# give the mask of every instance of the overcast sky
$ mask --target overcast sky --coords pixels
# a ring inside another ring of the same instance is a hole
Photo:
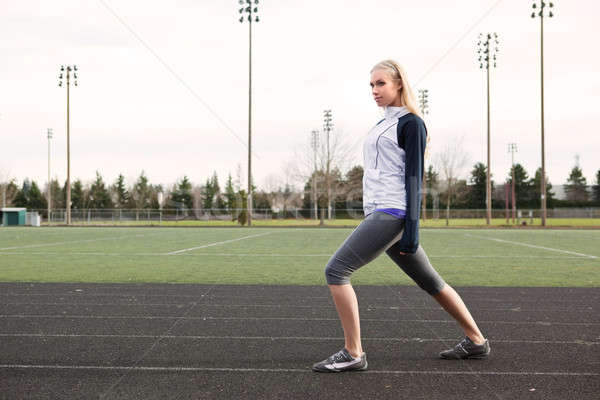
[[[32,178],[43,186],[47,179],[47,128],[53,128],[52,153],[52,177],[66,180],[66,89],[57,87],[60,64],[78,64],[80,86],[71,88],[71,176],[86,181],[93,180],[97,169],[110,184],[122,173],[130,185],[143,169],[152,183],[170,184],[186,175],[196,184],[201,184],[216,170],[221,183],[241,165],[243,178],[247,175],[248,25],[238,23],[238,1],[211,0],[137,1],[132,0],[44,1],[0,1],[0,135],[1,141],[0,172],[17,179]],[[498,32],[500,43],[497,68],[491,71],[491,95],[492,173],[496,182],[504,181],[510,167],[509,142],[517,143],[516,161],[522,163],[531,176],[541,164],[540,135],[540,20],[531,18],[531,0],[457,0],[453,1],[345,0],[261,0],[259,8],[260,23],[253,26],[253,174],[259,187],[271,176],[284,180],[286,167],[296,148],[308,142],[311,129],[322,128],[322,110],[331,108],[336,133],[353,146],[353,164],[362,164],[362,139],[382,113],[370,98],[369,71],[380,59],[397,59],[405,68],[415,91],[426,87],[430,93],[430,114],[425,118],[431,138],[430,151],[432,156],[448,142],[462,136],[469,163],[462,174],[466,176],[476,161],[486,162],[486,80],[476,60],[477,35],[481,32]],[[545,20],[546,166],[551,184],[564,184],[577,156],[590,185],[600,165],[600,111],[600,56],[598,52],[600,2],[591,0],[555,1],[555,18]]]

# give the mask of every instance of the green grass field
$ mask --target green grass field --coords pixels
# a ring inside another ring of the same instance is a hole
[[[53,227],[35,228],[0,228],[0,281],[71,282],[157,282],[223,284],[281,284],[302,285],[325,284],[323,269],[329,258],[351,231],[351,229],[303,228],[161,228]],[[600,286],[600,230],[534,229],[421,229],[421,242],[435,267],[449,284],[459,286]],[[392,285],[413,284],[385,254],[353,275],[353,284]]]

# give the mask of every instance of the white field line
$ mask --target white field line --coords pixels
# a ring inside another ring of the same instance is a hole
[[[178,319],[191,321],[196,320],[202,321],[213,320],[217,321],[224,320],[253,321],[332,321],[339,323],[339,318],[318,318],[296,317],[220,317],[202,316],[192,317],[188,316],[184,317],[170,316],[146,316],[124,315],[119,316],[111,315],[75,315],[57,314],[53,315],[43,314],[1,314],[0,318],[27,319],[39,318],[56,319],[98,319],[117,320],[121,319],[136,320],[165,320]],[[483,324],[529,325],[550,326],[600,326],[600,323],[562,322],[536,321],[477,321]],[[389,319],[363,318],[360,320],[371,322],[403,322],[426,323],[432,323],[455,324],[455,320],[438,320],[416,319]]]
[[[557,252],[574,255],[587,258],[593,259],[597,259],[597,256],[591,255],[570,251],[553,248],[548,247],[529,244],[525,243],[506,240],[494,238],[490,238],[476,235],[465,234],[465,236],[494,241],[511,244],[527,247]]]
[[[311,341],[338,341],[344,339],[343,337],[315,337],[293,336],[217,336],[187,335],[168,335],[164,336],[154,335],[101,334],[52,334],[34,333],[30,334],[24,333],[0,333],[0,337],[12,337],[19,338],[23,337],[38,338],[97,338],[153,339],[161,337],[165,339],[206,340],[267,340],[272,341],[276,340]],[[562,344],[585,345],[600,345],[599,341],[575,340],[568,341],[554,340],[528,340],[524,339],[520,340],[506,340],[490,338],[493,343],[515,343],[538,344]],[[421,343],[455,341],[455,338],[442,339],[397,337],[363,337],[362,340],[368,341],[391,342],[414,342]]]
[[[96,370],[119,371],[148,371],[171,372],[228,372],[251,373],[259,372],[268,373],[315,373],[309,369],[285,368],[222,368],[200,367],[175,367],[153,366],[103,366],[81,365],[42,365],[20,364],[0,364],[0,369],[40,369],[51,370],[56,369],[61,370]],[[369,370],[361,372],[362,374],[421,375],[488,375],[511,376],[527,376],[531,375],[540,376],[600,376],[600,373],[575,372],[557,371],[546,372],[534,371],[448,371],[434,370],[430,371],[424,370]]]
[[[7,250],[29,248],[54,246],[66,244],[73,244],[80,243],[95,242],[109,240],[116,240],[126,238],[142,237],[159,234],[157,233],[148,233],[150,234],[145,234],[131,235],[103,238],[80,240],[58,242],[39,244],[35,244],[19,246],[0,248],[0,251]]]
[[[194,250],[199,249],[215,246],[223,244],[230,243],[247,239],[252,238],[268,235],[274,233],[272,232],[265,232],[267,233],[263,233],[255,235],[251,235],[235,239],[228,240],[209,244],[190,248],[164,253],[164,255],[172,255],[181,253]]]
[[[25,255],[29,256],[33,255],[42,256],[56,255],[67,256],[71,255],[82,256],[108,256],[121,257],[144,256],[151,257],[176,255],[190,257],[210,256],[219,257],[315,257],[330,257],[334,253],[312,254],[296,254],[274,253],[195,253],[191,254],[179,253],[118,253],[92,252],[6,252],[0,251],[0,255]],[[580,259],[585,258],[594,259],[598,257],[594,256],[558,256],[510,255],[428,255],[429,258],[450,259],[554,259]],[[223,244],[223,242],[212,244],[212,245]]]

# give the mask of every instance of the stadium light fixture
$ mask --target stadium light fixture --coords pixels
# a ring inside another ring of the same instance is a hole
[[[541,222],[542,226],[546,226],[547,210],[547,196],[546,181],[545,158],[544,118],[544,33],[544,17],[547,9],[549,18],[555,17],[552,11],[554,4],[550,1],[548,5],[542,0],[534,0],[532,5],[533,11],[530,18],[540,17],[540,65],[541,87],[541,170]]]
[[[324,117],[323,128],[326,134],[326,147],[327,151],[326,170],[327,199],[328,219],[331,219],[332,214],[331,197],[331,190],[330,167],[330,150],[329,139],[330,133],[333,128],[332,117],[332,110],[323,110]]]
[[[419,92],[419,105],[421,113],[423,117],[429,113],[428,89],[419,89],[418,94]],[[422,216],[423,220],[426,220],[426,204],[427,194],[426,189],[427,185],[427,181],[425,173],[425,167],[423,172],[422,187]]]
[[[259,23],[258,10],[259,0],[254,0],[255,7],[251,7],[252,1],[250,0],[239,0],[239,5],[241,6],[238,11],[241,15],[238,22],[243,23],[245,19],[248,21],[249,31],[249,48],[249,67],[248,71],[249,75],[248,106],[248,181],[247,204],[247,218],[248,226],[252,226],[252,191],[251,146],[251,128],[252,95],[252,23]]]
[[[62,65],[60,69],[59,82],[59,87],[63,87],[63,72],[66,74],[64,82],[67,89],[67,178],[66,187],[67,191],[66,196],[66,224],[71,225],[71,196],[70,173],[70,97],[70,91],[71,71],[79,71],[78,70],[76,65]],[[77,85],[77,75],[73,72],[73,82],[76,87]]]
[[[484,35],[480,33],[477,44],[478,49],[477,52],[480,69],[486,69],[487,85],[487,157],[486,180],[486,224],[490,226],[492,217],[491,212],[491,199],[492,195],[491,190],[491,167],[490,136],[491,138],[490,129],[490,68],[496,68],[496,54],[499,50],[498,46],[499,44],[497,33],[488,33]]]

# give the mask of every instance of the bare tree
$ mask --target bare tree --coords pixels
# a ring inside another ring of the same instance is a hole
[[[340,173],[347,170],[356,163],[352,156],[352,151],[347,139],[340,130],[332,130],[329,135],[329,158],[328,156],[326,139],[320,136],[316,154],[317,162],[317,170],[324,172],[317,175],[316,185],[319,193],[327,192],[326,183],[328,179],[333,183],[334,181],[331,177],[327,177],[325,173],[328,163],[330,172],[339,171]],[[287,162],[284,169],[292,180],[302,187],[312,178],[315,173],[314,162],[314,152],[311,143],[311,138],[308,134],[305,139],[299,144],[294,146],[294,155],[291,161]],[[332,185],[329,202],[336,198],[340,189],[337,185]]]
[[[7,190],[8,186],[12,180],[11,175],[9,170],[4,168],[0,168],[0,189],[1,203],[2,207],[6,207],[7,201]]]
[[[455,139],[451,139],[434,157],[434,162],[437,166],[437,168],[442,174],[445,180],[447,197],[446,206],[446,225],[449,225],[449,216],[451,200],[454,194],[454,188],[462,171],[467,164],[469,157],[464,148],[464,137],[462,136]]]

